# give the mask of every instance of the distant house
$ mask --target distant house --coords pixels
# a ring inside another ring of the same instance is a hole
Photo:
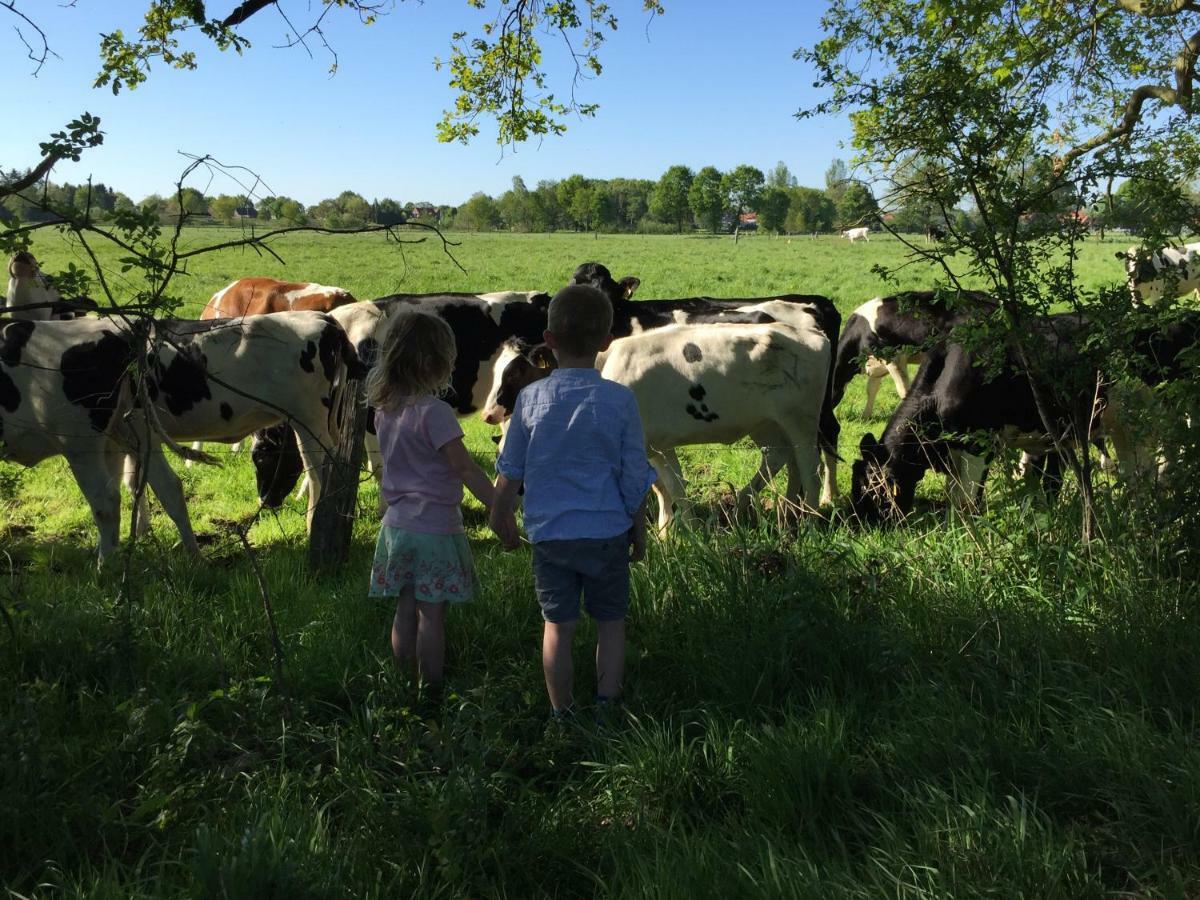
[[[414,220],[423,219],[438,221],[440,220],[439,210],[435,207],[431,206],[413,206],[410,218]]]
[[[758,223],[756,211],[739,214],[738,221],[738,227],[742,230],[753,230],[757,229]]]
[[[245,204],[237,206],[234,211],[234,219],[257,219],[258,213],[252,202],[247,201]]]

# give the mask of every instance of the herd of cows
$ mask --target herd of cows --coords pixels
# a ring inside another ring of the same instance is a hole
[[[340,400],[374,362],[380,336],[398,311],[417,308],[442,317],[455,333],[458,352],[448,400],[461,416],[478,413],[495,425],[504,421],[520,388],[552,371],[553,357],[541,346],[550,296],[542,292],[402,294],[361,302],[340,288],[251,277],[237,281],[213,295],[198,321],[95,315],[95,303],[61,298],[29,253],[11,258],[5,308],[0,310],[0,459],[28,465],[63,454],[96,520],[101,561],[118,543],[121,480],[134,487],[144,480],[178,528],[185,549],[198,553],[180,480],[166,460],[163,446],[190,461],[211,462],[202,442],[236,443],[253,434],[252,457],[261,503],[278,507],[306,475],[309,521],[320,494],[322,465],[338,440]],[[839,426],[835,411],[851,378],[866,369],[869,415],[880,382],[890,375],[903,399],[879,439],[865,434],[853,465],[851,507],[866,521],[911,511],[917,482],[931,468],[950,473],[955,499],[966,502],[976,497],[997,439],[1021,436],[1035,468],[1054,485],[1062,463],[1044,424],[1049,419],[1064,434],[1080,421],[1099,424],[1088,440],[1111,439],[1123,468],[1147,457],[1128,438],[1117,399],[1038,389],[1037,379],[1012,350],[1002,352],[999,366],[982,367],[977,352],[952,338],[955,328],[995,311],[993,301],[983,293],[914,292],[866,301],[844,323],[829,297],[795,294],[739,299],[634,300],[638,278],[614,279],[604,265],[585,262],[569,280],[601,290],[613,303],[615,341],[597,363],[605,377],[629,386],[638,399],[651,461],[658,473],[659,527],[666,527],[686,496],[676,447],[751,439],[762,449],[761,467],[737,499],[745,506],[776,472],[787,468],[787,501],[811,510],[836,499]],[[1200,288],[1200,244],[1182,249],[1122,254],[1135,302]],[[1138,337],[1149,362],[1147,381],[1189,376],[1185,352],[1200,340],[1200,312]],[[1047,317],[1028,326],[1030,341],[1062,358],[1075,354],[1087,322],[1073,314]],[[377,462],[378,452],[368,417],[367,458]],[[906,366],[921,364],[910,384]]]

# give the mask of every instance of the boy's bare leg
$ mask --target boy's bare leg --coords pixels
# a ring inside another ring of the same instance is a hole
[[[597,695],[602,698],[615,699],[620,695],[625,661],[625,619],[596,622],[597,634],[596,663],[597,677]]]
[[[445,647],[444,626],[447,604],[417,601],[416,606],[417,617],[416,644],[416,655],[418,676],[426,683],[432,685],[440,684],[443,678]]]
[[[412,588],[405,587],[397,598],[397,603],[391,633],[391,643],[395,662],[402,671],[410,668],[416,654],[417,629],[416,604]]]
[[[544,622],[543,645],[543,670],[549,698],[555,711],[561,711],[571,708],[573,692],[573,670],[572,649],[573,637],[578,621],[562,623]]]

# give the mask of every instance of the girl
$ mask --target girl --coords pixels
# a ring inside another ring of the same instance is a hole
[[[462,429],[452,408],[436,396],[448,386],[456,355],[454,332],[440,317],[412,311],[397,316],[382,341],[379,360],[367,380],[368,401],[375,409],[374,421],[382,457],[381,497],[387,505],[377,542],[371,577],[370,596],[398,598],[390,638],[396,663],[406,669],[415,663],[418,676],[429,685],[439,685],[443,677],[445,612],[448,604],[469,601],[476,591],[477,582],[460,512],[463,484],[490,510],[494,486],[464,448]]]

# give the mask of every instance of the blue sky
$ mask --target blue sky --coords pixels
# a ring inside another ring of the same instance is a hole
[[[329,77],[329,56],[316,44],[311,58],[301,49],[274,49],[286,36],[284,21],[272,9],[260,13],[242,28],[254,45],[243,57],[208,49],[198,36],[184,42],[199,51],[199,70],[185,73],[157,65],[143,86],[114,97],[108,88],[90,88],[98,68],[99,33],[119,28],[135,32],[149,0],[80,0],[70,9],[49,0],[18,0],[18,6],[42,25],[60,59],[51,59],[35,79],[9,14],[0,9],[0,68],[9,125],[0,132],[0,166],[24,168],[36,162],[36,144],[85,109],[101,118],[107,139],[78,163],[59,164],[54,179],[80,183],[90,175],[134,197],[169,192],[186,162],[179,152],[210,155],[258,172],[273,191],[311,204],[349,188],[367,197],[458,204],[478,189],[498,196],[518,174],[532,187],[538,180],[570,176],[656,178],[672,163],[727,169],[746,162],[766,170],[782,159],[803,184],[820,185],[832,157],[850,157],[846,120],[796,120],[795,111],[818,100],[811,72],[791,54],[819,38],[817,22],[823,3],[788,0],[666,0],[667,14],[651,21],[640,11],[641,0],[610,0],[622,23],[603,48],[604,75],[581,86],[580,99],[601,104],[595,119],[569,120],[567,135],[502,151],[487,125],[470,146],[438,144],[434,125],[453,100],[445,72],[434,71],[433,57],[447,55],[453,30],[477,30],[487,16],[469,8],[465,0],[404,1],[370,28],[336,9],[327,19],[329,40],[339,54],[339,72]],[[233,182],[198,180],[193,185],[211,194],[240,192]],[[299,23],[319,0],[286,0],[291,17]],[[236,0],[207,0],[211,16],[226,12]],[[566,91],[566,68],[557,65],[555,91]]]

